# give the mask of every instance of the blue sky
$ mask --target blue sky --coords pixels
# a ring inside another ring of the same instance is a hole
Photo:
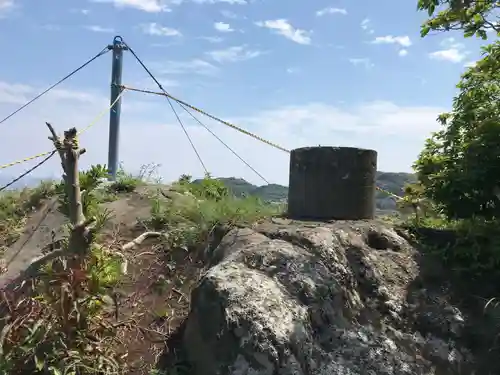
[[[117,0],[63,1],[0,0],[0,46],[2,50],[0,77],[0,114],[1,118],[111,43],[114,35],[121,35],[134,49],[171,93],[218,116],[233,122],[287,148],[315,145],[354,146],[373,148],[379,152],[378,169],[386,171],[408,171],[431,131],[437,130],[436,116],[449,108],[461,73],[479,57],[481,41],[449,33],[420,38],[419,28],[426,15],[416,11],[416,0],[357,1],[187,0]],[[108,105],[111,59],[108,53],[52,92],[1,125],[0,165],[50,149],[44,121],[52,122],[60,132],[69,126],[84,127]],[[183,173],[199,176],[204,173],[164,98],[127,91],[123,98],[120,158],[127,169],[135,171],[147,163],[161,164],[157,172],[168,181]],[[200,116],[201,120],[270,181],[286,184],[288,180],[288,155]],[[209,170],[216,176],[239,176],[259,184],[264,182],[184,113],[182,117]],[[107,114],[81,139],[88,149],[82,164],[107,163]],[[154,84],[129,53],[125,54],[123,83],[139,88],[156,89]],[[53,176],[60,174],[58,160],[53,160],[35,173]],[[25,164],[0,171],[3,175],[15,175],[31,165]]]

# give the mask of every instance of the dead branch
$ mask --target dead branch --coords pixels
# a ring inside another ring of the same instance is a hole
[[[168,236],[164,233],[158,232],[145,232],[133,240],[122,246],[122,250],[125,251],[130,250],[136,246],[137,246],[143,243],[146,239],[151,238],[166,237]]]

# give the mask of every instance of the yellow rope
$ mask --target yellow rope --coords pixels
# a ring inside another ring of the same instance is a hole
[[[122,89],[156,95],[165,96],[191,109],[225,125],[253,138],[284,152],[289,153],[291,152],[285,148],[278,145],[272,142],[266,140],[248,131],[237,126],[212,115],[201,109],[187,103],[167,93],[144,90],[122,85],[121,87]]]
[[[391,197],[397,199],[395,200],[399,200],[403,199],[403,197],[396,195],[392,193],[377,186],[376,185],[376,190],[377,190],[390,196]]]
[[[285,152],[290,153],[290,151],[276,144],[266,140],[237,126],[212,115],[201,109],[187,103],[167,93],[146,90],[135,88],[128,86],[122,85],[121,88],[127,90],[149,94],[151,94],[168,97],[178,103],[183,105],[225,125],[230,127],[242,133],[280,150]],[[392,193],[377,186],[376,189],[398,200],[403,198]]]
[[[84,128],[77,134],[80,135],[89,130],[93,126],[117,103],[120,98],[124,95],[125,91],[123,90],[113,102],[109,107],[107,107],[101,112],[91,121],[89,125]],[[12,166],[36,159],[50,154],[53,150],[22,159],[6,164],[0,165],[0,169],[4,169]]]

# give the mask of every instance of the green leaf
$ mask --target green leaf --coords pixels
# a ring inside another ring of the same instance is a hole
[[[52,366],[51,365],[48,369],[49,373],[52,375],[62,375],[62,372],[54,367]]]
[[[421,37],[424,37],[430,32],[431,28],[431,27],[427,25],[423,25],[425,26],[422,26],[420,33]]]
[[[35,366],[38,371],[42,371],[45,365],[45,361],[41,360],[35,355],[34,357],[35,365]]]
[[[430,3],[432,4],[429,4],[427,9],[428,11],[428,15],[431,16],[432,16],[435,10],[435,6],[434,3]]]
[[[477,34],[481,39],[486,40],[487,40],[487,35],[486,31],[481,29],[477,31]]]

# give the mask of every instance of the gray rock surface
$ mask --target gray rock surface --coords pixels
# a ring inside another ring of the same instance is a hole
[[[209,256],[212,264],[192,294],[191,307],[184,333],[184,347],[197,375],[320,375],[473,374],[468,370],[473,358],[469,351],[459,344],[465,321],[463,313],[442,294],[435,296],[419,282],[419,255],[406,240],[385,224],[376,221],[320,223],[309,223],[275,220],[257,225],[253,228],[234,229],[225,236],[220,244]]]

